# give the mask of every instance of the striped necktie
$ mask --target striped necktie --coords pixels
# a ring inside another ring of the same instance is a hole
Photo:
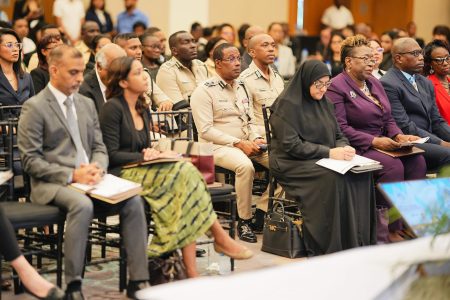
[[[415,79],[415,75],[413,75],[409,77],[409,82],[412,84],[416,91],[418,91],[418,87]]]
[[[79,167],[81,163],[87,163],[86,160],[82,143],[79,130],[78,123],[74,114],[73,109],[73,101],[69,96],[64,102],[65,107],[66,105],[67,111],[66,117],[69,127],[70,133],[74,142],[77,153],[76,160],[76,165],[77,169]]]

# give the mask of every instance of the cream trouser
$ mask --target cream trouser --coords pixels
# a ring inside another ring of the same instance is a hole
[[[252,218],[251,206],[252,204],[252,189],[255,170],[252,161],[254,161],[269,169],[269,158],[267,152],[265,152],[259,155],[250,157],[246,156],[244,152],[237,148],[226,146],[218,146],[214,150],[214,161],[216,165],[235,172],[235,189],[237,196],[237,205],[239,218],[247,220]],[[267,211],[268,201],[268,187],[261,197],[257,204],[257,208]],[[279,196],[282,191],[278,187],[274,195]]]

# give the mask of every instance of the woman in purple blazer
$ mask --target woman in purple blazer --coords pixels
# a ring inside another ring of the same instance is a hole
[[[335,105],[335,111],[336,117],[342,131],[356,150],[358,154],[381,162],[383,169],[376,172],[375,177],[376,183],[408,180],[424,178],[426,173],[426,164],[422,155],[405,156],[400,158],[393,158],[374,149],[389,150],[394,150],[399,148],[401,142],[406,142],[419,139],[419,137],[410,135],[404,135],[395,122],[391,115],[391,108],[386,94],[381,84],[372,74],[375,61],[368,41],[361,35],[346,38],[342,45],[341,52],[341,60],[344,64],[344,71],[335,77],[326,95]],[[401,228],[401,223],[391,218],[389,228],[391,241],[401,240],[398,232]],[[377,205],[390,206],[377,190]]]

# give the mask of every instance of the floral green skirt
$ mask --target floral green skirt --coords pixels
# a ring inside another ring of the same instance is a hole
[[[152,220],[155,224],[155,232],[148,249],[148,256],[159,256],[164,253],[181,248],[192,243],[209,229],[217,218],[212,206],[211,199],[205,181],[195,166],[188,162],[176,162],[137,167],[122,170],[121,177],[128,180],[139,183],[144,187],[141,196],[150,204],[152,215]]]

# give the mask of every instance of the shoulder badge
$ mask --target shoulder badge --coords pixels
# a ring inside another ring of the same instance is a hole
[[[204,85],[207,87],[211,87],[215,86],[219,84],[217,80],[208,80],[204,82]]]

